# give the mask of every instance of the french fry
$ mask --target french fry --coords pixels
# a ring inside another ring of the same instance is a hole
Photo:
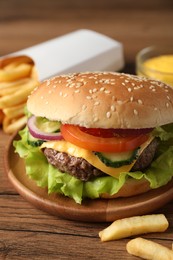
[[[11,82],[0,82],[0,91],[2,90],[6,91],[4,90],[8,91],[7,90],[12,88],[15,87],[22,87],[22,85],[26,83],[30,78],[23,78],[25,79],[21,79]]]
[[[144,239],[139,237],[132,240],[127,243],[126,248],[128,253],[142,258],[144,259],[157,260],[173,260],[173,251],[159,244],[149,240]]]
[[[17,61],[10,63],[5,66],[4,66],[3,70],[8,71],[14,70],[15,68],[21,64],[23,64],[21,62]],[[25,63],[24,62],[24,64],[25,64]]]
[[[3,111],[5,115],[6,116],[10,119],[18,118],[19,117],[23,115],[24,113],[24,108],[26,104],[24,103],[17,105],[13,107],[10,107],[3,109]]]
[[[5,80],[5,82],[17,80],[25,77],[29,77],[31,73],[32,69],[32,65],[28,64],[19,64],[18,66],[10,70],[0,69],[0,82],[4,82]]]
[[[115,240],[140,234],[154,232],[164,232],[168,227],[168,222],[166,218],[163,214],[155,214],[151,215],[137,216],[134,217],[126,218],[114,221],[112,224],[105,229],[99,232],[99,238],[100,236],[102,242],[106,241]]]
[[[2,69],[8,66],[12,66],[13,67],[18,65],[22,63],[30,64],[34,66],[34,62],[33,61],[30,57],[23,55],[19,56],[13,56],[7,57],[3,59],[0,60],[0,68]]]
[[[8,134],[11,134],[19,130],[26,124],[27,118],[26,116],[22,116],[22,117],[15,119],[17,120],[12,120],[12,121],[7,117],[4,118],[3,125],[3,131]]]
[[[17,90],[22,88],[24,84],[25,85],[28,81],[29,80],[31,80],[27,78],[23,80],[23,83],[18,84],[20,85],[14,84],[9,84],[12,85],[7,88],[3,88],[1,89],[0,87],[0,97],[10,95],[16,92]]]
[[[31,76],[30,77],[36,80],[38,80],[38,73],[35,66],[32,67]]]
[[[15,93],[10,95],[4,96],[0,98],[0,109],[3,109],[7,107],[11,107],[20,103],[22,103],[27,100],[28,95],[31,93],[34,88],[38,85],[38,81],[33,79],[29,79],[27,83],[25,83],[23,87],[15,92]]]

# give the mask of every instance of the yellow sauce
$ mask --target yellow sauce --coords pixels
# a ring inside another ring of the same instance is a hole
[[[173,55],[162,55],[160,56],[151,58],[145,61],[142,65],[142,70],[144,71],[138,71],[138,74],[141,75],[147,76],[147,77],[155,79],[160,80],[168,84],[173,86]]]
[[[149,69],[150,69],[162,72],[163,73],[172,73],[173,75],[173,55],[163,55],[161,56],[155,57],[147,60],[147,61],[144,62],[144,66]]]

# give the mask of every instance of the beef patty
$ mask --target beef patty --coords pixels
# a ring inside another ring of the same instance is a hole
[[[94,177],[105,175],[106,174],[93,166],[84,159],[79,157],[75,157],[63,152],[59,152],[53,149],[49,148],[44,148],[44,153],[47,158],[48,162],[57,168],[62,172],[65,172],[83,181],[87,181],[93,178]],[[158,146],[158,140],[155,138],[148,146],[139,157],[134,165],[131,170],[132,171],[138,171],[138,170],[142,171],[148,167],[151,163],[153,159]]]

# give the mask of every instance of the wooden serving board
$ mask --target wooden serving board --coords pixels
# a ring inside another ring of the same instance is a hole
[[[143,194],[127,198],[109,199],[84,200],[82,205],[77,204],[71,199],[62,195],[54,194],[48,195],[47,189],[40,188],[36,186],[35,182],[27,177],[25,170],[24,160],[19,157],[15,152],[14,154],[14,148],[12,143],[14,139],[18,139],[16,134],[10,141],[7,148],[5,155],[5,168],[9,179],[19,194],[36,207],[44,211],[62,218],[70,219],[79,221],[96,222],[110,222],[116,220],[116,219],[149,213],[161,207],[173,199],[173,181],[163,187],[158,189],[152,190]]]

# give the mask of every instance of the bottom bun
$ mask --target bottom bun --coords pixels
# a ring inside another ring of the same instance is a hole
[[[143,178],[140,180],[136,180],[131,178],[126,181],[126,182],[122,187],[116,194],[112,195],[105,193],[100,196],[102,198],[107,199],[111,199],[121,197],[129,197],[144,193],[150,190],[151,190],[149,182],[145,179]]]

